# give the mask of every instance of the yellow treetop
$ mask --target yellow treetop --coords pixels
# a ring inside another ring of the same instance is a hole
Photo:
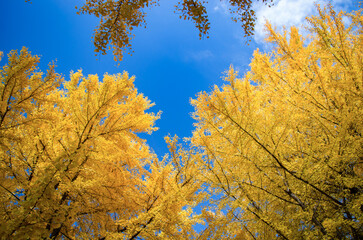
[[[280,34],[274,31],[271,25],[267,24],[269,36],[267,40],[276,47],[269,53],[255,51],[250,70],[243,79],[237,78],[237,72],[231,67],[226,76],[227,84],[221,88],[217,87],[210,93],[202,92],[192,103],[195,107],[196,130],[193,134],[192,142],[204,152],[204,160],[200,163],[204,168],[205,182],[211,186],[210,194],[216,196],[220,199],[212,217],[211,213],[204,213],[212,226],[217,226],[204,233],[218,238],[235,239],[245,236],[249,239],[273,239],[277,237],[284,239],[360,239],[363,235],[363,184],[363,142],[362,138],[363,124],[363,64],[362,11],[349,14],[334,12],[333,8],[319,9],[319,16],[308,18],[310,34],[307,38],[301,35],[296,27],[292,27],[289,33]],[[348,19],[344,23],[343,16]]]
[[[0,95],[1,99],[0,114],[0,214],[3,218],[0,222],[0,236],[9,239],[75,238],[86,239],[95,238],[106,239],[130,239],[152,236],[158,233],[164,236],[180,236],[182,227],[185,232],[193,232],[192,226],[195,222],[186,206],[192,206],[197,188],[192,173],[192,164],[181,164],[188,161],[183,153],[173,157],[181,160],[180,165],[176,166],[170,161],[159,162],[143,139],[138,138],[137,133],[144,132],[150,133],[155,130],[154,123],[160,116],[145,112],[153,105],[146,97],[138,93],[134,85],[134,77],[129,77],[127,73],[112,75],[105,74],[101,82],[97,75],[83,76],[81,71],[71,73],[69,81],[64,81],[60,75],[56,74],[52,64],[46,75],[38,71],[37,66],[39,58],[30,54],[24,47],[20,52],[11,51],[8,62],[0,71]]]

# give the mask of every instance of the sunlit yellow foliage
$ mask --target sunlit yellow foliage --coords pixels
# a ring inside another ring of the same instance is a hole
[[[221,88],[217,87],[210,93],[201,92],[192,103],[195,108],[196,129],[193,134],[192,143],[204,152],[204,157],[200,164],[203,169],[204,180],[210,187],[211,198],[217,202],[203,215],[211,227],[202,234],[219,238],[237,239],[363,239],[362,219],[363,215],[363,141],[362,137],[363,125],[362,117],[363,113],[363,58],[362,11],[347,14],[334,12],[332,8],[319,9],[319,15],[308,19],[311,36],[303,37],[296,27],[292,27],[289,33],[279,34],[267,23],[268,39],[275,47],[270,53],[255,51],[250,70],[243,79],[239,79],[235,70],[231,67],[226,76],[227,84]]]
[[[145,18],[146,14],[146,8],[160,4],[158,0],[131,0],[127,1],[123,0],[87,0],[83,6],[81,6],[78,13],[93,15],[100,19],[99,26],[95,29],[94,38],[95,52],[105,54],[107,50],[112,48],[115,60],[122,60],[124,52],[131,49],[131,41],[134,36],[132,32],[135,28],[142,26],[146,26]],[[180,18],[192,20],[199,32],[200,37],[207,35],[210,28],[206,6],[209,2],[205,0],[180,0],[176,5],[176,13],[180,14]],[[249,0],[220,0],[228,3],[230,7],[229,10],[232,15],[232,19],[236,22],[240,22],[245,36],[249,36],[253,35],[255,22],[256,18],[252,6],[253,1]],[[271,4],[273,0],[261,0],[266,4]]]
[[[24,48],[20,53],[13,51],[9,54],[8,64],[4,66],[0,72],[0,95],[1,99],[0,114],[0,236],[4,239],[80,238],[85,239],[95,238],[106,239],[134,239],[138,237],[155,237],[159,233],[165,236],[182,236],[182,231],[193,231],[191,227],[195,222],[186,206],[192,206],[197,188],[193,165],[187,158],[188,154],[181,152],[175,153],[172,159],[180,165],[175,165],[170,161],[159,162],[144,141],[138,137],[136,133],[145,132],[150,133],[156,129],[153,125],[159,116],[145,111],[152,106],[148,99],[138,92],[133,83],[134,77],[129,77],[127,73],[112,75],[105,74],[101,82],[97,75],[83,76],[81,71],[71,73],[69,81],[64,81],[62,77],[55,73],[54,66],[50,65],[48,72],[44,74],[37,69],[38,57],[32,55]],[[176,140],[169,140],[171,145]]]

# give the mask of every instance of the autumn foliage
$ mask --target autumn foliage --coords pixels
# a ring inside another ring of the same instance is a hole
[[[165,137],[170,152],[159,160],[138,133],[151,133],[156,130],[155,121],[161,116],[147,111],[153,104],[135,88],[134,79],[126,73],[103,76],[101,81],[97,75],[83,76],[82,71],[72,72],[68,81],[55,72],[54,65],[50,63],[48,72],[43,73],[36,68],[40,58],[31,55],[27,48],[9,53],[7,62],[0,71],[0,238],[5,239],[281,239],[363,239],[363,142],[362,138],[363,122],[363,19],[361,10],[347,14],[335,12],[332,7],[318,9],[319,15],[308,18],[309,35],[303,34],[295,26],[281,34],[267,24],[268,36],[267,40],[274,48],[267,54],[256,49],[249,72],[241,79],[232,66],[226,74],[224,87],[215,87],[211,93],[201,92],[191,103],[194,107],[195,130],[187,145],[180,144],[177,137]],[[104,16],[112,14],[104,23],[111,24],[122,15],[100,6],[106,4],[115,9],[114,1],[86,1],[90,8],[81,9]],[[118,5],[120,12],[134,10],[123,27],[129,28],[143,20],[138,9],[152,2],[142,0],[126,9],[121,0]],[[190,11],[192,1],[184,1],[182,11]],[[204,230],[198,232],[194,228],[196,224],[205,224]],[[100,30],[99,34],[109,34],[113,26]],[[101,51],[107,42],[102,40],[99,46]],[[120,40],[124,36],[115,34],[115,39]],[[197,208],[202,209],[200,214],[195,213]]]
[[[84,77],[80,71],[70,74],[70,81],[64,81],[60,75],[56,74],[52,64],[46,75],[37,71],[38,57],[31,55],[25,48],[19,53],[13,50],[9,55],[8,64],[4,66],[0,73],[1,81],[0,92],[1,96],[0,137],[1,154],[0,177],[1,208],[0,235],[4,239],[76,238],[113,238],[118,239],[126,235],[130,240],[138,236],[147,237],[162,229],[171,235],[176,234],[178,225],[182,225],[185,231],[191,230],[192,220],[182,221],[181,217],[188,219],[190,212],[182,210],[196,190],[191,177],[185,177],[187,167],[175,169],[170,164],[159,162],[144,141],[138,137],[136,133],[145,132],[150,133],[155,130],[154,123],[159,116],[145,111],[152,106],[148,99],[138,92],[133,83],[134,79],[126,73],[115,75],[105,74],[101,82],[96,74]],[[183,168],[183,173],[177,173]]]
[[[330,8],[323,10],[319,9],[319,16],[308,18],[310,34],[307,38],[300,35],[297,28],[292,27],[289,33],[280,34],[274,31],[271,25],[267,24],[269,36],[267,40],[274,45],[274,49],[268,54],[255,51],[250,70],[241,80],[237,76],[237,72],[231,67],[225,79],[228,83],[220,89],[217,85],[211,93],[202,92],[192,103],[195,107],[196,130],[191,141],[204,152],[205,157],[201,163],[206,183],[210,184],[210,196],[218,196],[217,204],[205,213],[211,224],[217,226],[206,234],[217,239],[276,239],[361,239],[363,235],[362,219],[363,215],[363,154],[362,126],[363,107],[362,102],[363,58],[362,17],[361,12],[348,14],[350,25],[346,27],[342,19],[344,13],[336,13]]]

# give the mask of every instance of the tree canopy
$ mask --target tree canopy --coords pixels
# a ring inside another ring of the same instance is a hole
[[[159,118],[159,114],[147,113],[152,104],[148,99],[138,92],[133,83],[134,79],[126,73],[114,75],[105,74],[101,82],[97,75],[83,76],[81,71],[70,73],[70,80],[66,81],[50,66],[46,74],[37,71],[38,57],[30,54],[24,47],[20,52],[12,51],[8,56],[8,63],[0,71],[0,94],[1,98],[0,115],[0,179],[0,212],[2,216],[0,223],[0,237],[6,239],[37,239],[46,238],[57,239],[90,238],[113,239],[142,237],[146,238],[161,230],[167,235],[178,235],[182,225],[184,231],[194,231],[190,228],[194,220],[189,218],[190,210],[183,209],[187,204],[191,206],[197,188],[189,174],[192,164],[185,166],[189,159],[175,153],[174,162],[178,160],[180,168],[175,168],[165,160],[159,162],[143,139],[138,138],[137,133],[155,131],[154,122]]]
[[[195,108],[196,129],[192,139],[193,144],[203,151],[204,157],[200,163],[203,170],[204,182],[210,186],[210,196],[218,196],[217,202],[206,214],[215,228],[208,233],[216,239],[242,239],[246,237],[252,239],[361,239],[363,235],[362,219],[363,215],[363,142],[362,138],[363,84],[363,47],[362,28],[363,20],[361,11],[350,14],[336,13],[331,7],[327,9],[319,9],[319,16],[308,18],[310,35],[304,38],[295,26],[288,31],[283,34],[276,33],[271,25],[267,25],[269,33],[268,41],[274,45],[274,49],[269,53],[263,53],[256,49],[250,71],[240,80],[232,67],[228,72],[226,78],[227,84],[221,88],[216,86],[211,93],[202,92],[192,103]],[[343,22],[343,15],[350,19]]]

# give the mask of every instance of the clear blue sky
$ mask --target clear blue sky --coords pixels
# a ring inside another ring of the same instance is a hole
[[[214,84],[223,85],[222,75],[232,64],[237,68],[242,76],[247,69],[252,57],[253,50],[258,47],[264,49],[262,32],[264,19],[270,19],[279,29],[283,25],[295,24],[300,25],[305,16],[314,12],[313,0],[285,0],[275,1],[276,6],[272,8],[265,8],[260,5],[256,7],[258,20],[256,28],[256,36],[247,47],[240,25],[231,21],[224,3],[217,0],[210,0],[208,8],[211,24],[210,37],[199,40],[198,33],[192,22],[181,20],[174,12],[174,6],[178,0],[160,0],[160,6],[145,10],[148,14],[146,18],[147,28],[136,29],[132,47],[135,53],[131,56],[126,55],[119,66],[114,62],[111,54],[95,56],[92,38],[93,30],[98,22],[95,17],[87,15],[77,15],[75,5],[81,6],[84,1],[80,0],[32,0],[31,4],[21,0],[0,0],[0,22],[1,26],[0,49],[6,55],[12,49],[21,49],[24,45],[34,54],[41,56],[40,70],[45,71],[49,62],[56,60],[57,72],[62,74],[68,81],[70,71],[82,69],[84,75],[97,74],[101,77],[106,72],[112,74],[126,71],[136,76],[135,86],[156,105],[150,111],[157,112],[162,111],[161,119],[157,121],[156,125],[160,129],[151,135],[142,135],[160,158],[168,151],[162,137],[168,134],[177,134],[180,138],[190,137],[193,129],[193,120],[190,115],[193,109],[189,102],[200,91],[210,91]],[[336,3],[339,8],[346,9],[351,8],[355,1],[337,0]],[[4,55],[1,66],[7,61]]]

